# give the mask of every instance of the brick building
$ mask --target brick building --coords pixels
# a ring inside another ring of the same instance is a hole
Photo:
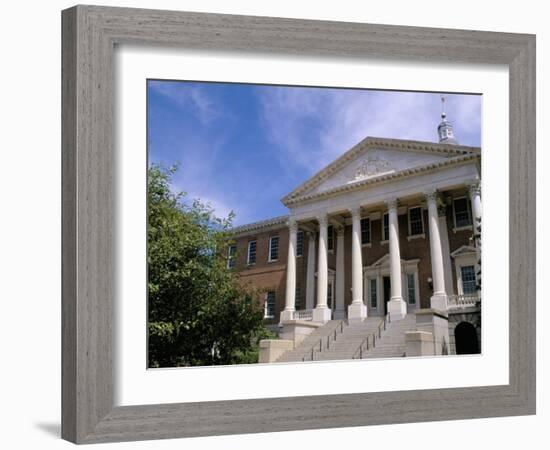
[[[479,247],[473,239],[477,221],[481,217],[480,178],[480,148],[458,145],[454,138],[452,127],[443,114],[438,130],[440,143],[368,137],[284,197],[282,201],[289,211],[288,215],[234,228],[235,243],[228,256],[228,265],[238,271],[242,281],[262,290],[260,301],[264,303],[266,321],[282,325],[296,321],[309,321],[323,324],[333,319],[345,319],[348,323],[361,322],[368,317],[386,317],[395,321],[424,310],[439,311],[446,315],[453,311],[478,305],[477,279]]]

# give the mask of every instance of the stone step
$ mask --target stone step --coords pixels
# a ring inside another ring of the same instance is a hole
[[[310,335],[296,348],[282,355],[278,362],[297,362],[311,360],[311,349],[323,338],[322,349],[314,348],[313,355],[313,361],[347,360],[358,356],[358,348],[369,336],[369,349],[363,348],[363,359],[394,357],[400,357],[404,355],[406,349],[405,338],[405,332],[415,329],[416,322],[414,314],[406,316],[403,320],[386,323],[386,330],[377,331],[383,318],[377,317],[368,318],[361,323],[355,323],[344,327],[342,334],[339,329],[339,321],[331,321],[316,330]],[[376,334],[376,346],[372,347],[372,334]],[[338,328],[335,342],[332,337],[336,328]],[[329,341],[329,348],[326,347],[326,336],[330,336]]]

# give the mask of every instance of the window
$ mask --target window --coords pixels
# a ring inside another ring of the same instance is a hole
[[[236,245],[230,245],[228,249],[227,266],[230,270],[231,269],[235,267],[235,260],[236,252],[237,248]]]
[[[382,223],[383,223],[382,230],[382,240],[384,241],[388,241],[389,239],[389,215],[390,214],[387,213],[383,214],[383,218]]]
[[[254,265],[256,262],[256,258],[257,242],[255,241],[250,241],[248,244],[247,264],[250,265]]]
[[[278,259],[279,247],[279,237],[277,236],[271,236],[269,242],[269,261],[277,261]]]
[[[298,231],[297,236],[296,256],[302,256],[303,254],[304,233],[303,231],[302,231]]]
[[[300,310],[301,306],[301,290],[300,286],[297,285],[296,287],[295,296],[295,310]]]
[[[327,236],[328,234],[327,241],[327,250],[329,251],[333,251],[334,249],[334,229],[332,225],[327,227]]]
[[[472,224],[471,219],[468,199],[466,197],[454,199],[453,204],[455,222],[455,226],[458,228],[469,226]]]
[[[424,233],[423,226],[423,216],[421,207],[415,207],[413,208],[409,208],[409,216],[408,214],[409,222],[409,235],[412,236],[420,235]]]
[[[371,238],[370,219],[368,218],[362,218],[360,224],[361,222],[361,244],[363,245],[368,244],[371,242]]]
[[[463,294],[475,294],[477,290],[476,281],[475,268],[472,264],[467,266],[463,266],[460,268],[461,272],[461,278]]]
[[[415,304],[416,302],[416,291],[415,274],[413,273],[409,273],[406,275],[407,277],[408,302],[410,304]]]
[[[332,303],[332,297],[333,299],[332,290],[332,283],[329,282],[327,286],[327,304],[329,308],[333,308]]]
[[[265,318],[273,318],[275,315],[275,292],[273,291],[268,291],[266,295],[265,309],[264,314],[265,314]]]
[[[370,300],[371,308],[377,308],[377,278],[373,278],[369,280],[370,286]]]

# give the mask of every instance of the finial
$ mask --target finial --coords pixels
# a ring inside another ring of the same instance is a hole
[[[438,127],[439,142],[447,144],[458,144],[454,136],[454,132],[452,124],[446,120],[446,113],[445,109],[446,97],[444,94],[440,94],[441,102],[441,122]]]

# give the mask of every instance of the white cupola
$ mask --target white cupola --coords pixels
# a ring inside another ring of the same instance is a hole
[[[458,144],[457,140],[455,139],[453,127],[451,123],[447,121],[446,117],[445,106],[445,100],[446,102],[445,96],[441,96],[442,107],[441,118],[441,122],[438,126],[439,143],[450,144]]]

